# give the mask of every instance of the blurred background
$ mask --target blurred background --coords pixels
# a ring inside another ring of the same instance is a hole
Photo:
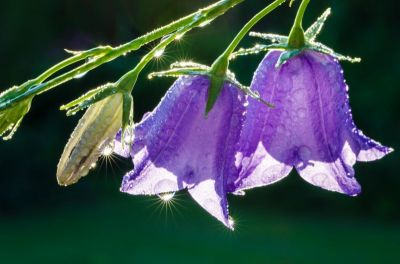
[[[356,163],[356,175],[364,190],[359,197],[353,198],[315,188],[301,180],[297,173],[270,187],[252,190],[243,197],[229,197],[230,209],[236,222],[236,232],[230,232],[204,211],[184,192],[178,194],[173,204],[165,206],[155,198],[129,196],[119,192],[121,177],[130,167],[130,162],[115,158],[99,162],[97,169],[77,184],[69,188],[58,187],[55,176],[56,166],[65,144],[79,117],[67,117],[57,108],[90,88],[117,79],[136,64],[145,51],[151,49],[151,44],[142,50],[108,64],[80,79],[72,81],[45,95],[35,98],[32,108],[13,140],[0,143],[0,263],[116,263],[121,260],[130,263],[322,263],[400,263],[400,176],[396,167],[399,163],[399,153],[395,152],[383,159],[372,163]],[[67,57],[63,49],[82,50],[103,44],[118,45],[215,1],[205,0],[115,0],[111,1],[85,0],[18,0],[0,0],[0,91],[34,77],[55,63]],[[319,40],[341,53],[364,58],[361,64],[342,63],[349,86],[355,123],[369,136],[396,149],[400,149],[399,130],[400,97],[399,83],[400,69],[398,3],[394,0],[379,4],[372,0],[337,1],[329,0],[313,0],[304,21],[308,25],[330,5],[333,12]],[[170,63],[180,59],[190,59],[209,65],[224,49],[235,34],[248,19],[266,5],[268,1],[248,0],[205,28],[192,31],[181,41],[168,48],[164,57],[148,66],[135,89],[135,117],[138,121],[144,113],[154,108],[173,80],[165,79],[148,81],[145,76],[150,71],[166,69]],[[257,25],[256,31],[287,34],[293,21],[296,9],[284,5]],[[231,65],[241,82],[248,84],[263,55],[239,58]],[[248,38],[242,46],[250,46],[259,40]]]

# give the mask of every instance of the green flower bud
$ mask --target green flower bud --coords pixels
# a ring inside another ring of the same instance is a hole
[[[93,165],[98,159],[103,151],[113,140],[116,134],[122,125],[122,116],[123,94],[116,93],[90,106],[84,115],[80,120],[77,126],[71,136],[65,148],[57,168],[57,178],[59,185],[66,186],[76,183],[81,178],[87,175]]]

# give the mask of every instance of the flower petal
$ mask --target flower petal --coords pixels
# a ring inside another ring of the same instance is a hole
[[[172,192],[182,189],[187,188],[194,199],[211,214],[228,226],[229,226],[225,186],[227,179],[236,176],[235,159],[235,153],[243,120],[245,96],[233,85],[226,82],[212,111],[205,118],[205,108],[209,83],[209,79],[203,76],[179,78],[170,89],[155,110],[144,118],[135,128],[135,135],[131,153],[134,165],[134,171],[125,176],[121,190],[133,194],[154,194],[166,192]],[[214,206],[210,205],[209,201],[214,201]]]
[[[272,183],[286,176],[289,172],[291,167],[295,166],[300,175],[308,182],[326,189],[352,195],[357,195],[361,189],[354,177],[353,166],[357,160],[366,161],[377,159],[389,153],[391,149],[384,147],[364,136],[356,127],[353,121],[347,92],[348,88],[345,82],[342,69],[338,61],[331,56],[308,50],[292,58],[284,65],[277,69],[273,68],[281,53],[276,51],[268,53],[256,72],[252,85],[252,89],[260,93],[261,97],[266,99],[275,105],[276,109],[266,109],[254,102],[250,101],[240,141],[242,146],[237,157],[237,165],[239,169],[239,179],[229,185],[230,191],[255,187]]]
[[[226,195],[226,191],[224,187],[223,177],[219,177],[218,179],[214,180],[210,179],[206,179],[200,182],[188,190],[188,191],[195,201],[204,209],[209,213],[220,221],[226,226],[231,229],[233,229],[232,223],[230,223],[229,218],[228,208]]]
[[[380,143],[369,138],[362,133],[362,131],[357,129],[353,123],[354,128],[348,131],[348,135],[347,136],[353,150],[357,155],[357,161],[365,162],[377,160],[394,151],[393,149],[382,145]]]
[[[296,168],[301,177],[308,182],[314,185],[328,190],[343,193],[352,196],[358,195],[361,191],[361,187],[354,177],[354,170],[352,167],[355,162],[355,156],[348,143],[347,143],[343,149],[341,155],[335,161],[327,162],[322,161],[325,157],[321,157],[315,161],[309,161],[307,165],[300,163],[296,165]]]
[[[178,181],[177,177],[172,173],[164,168],[157,168],[153,166],[144,173],[139,174],[138,172],[134,170],[128,173],[124,176],[121,188],[121,191],[134,195],[152,195],[172,192],[176,192],[183,189],[183,183]]]

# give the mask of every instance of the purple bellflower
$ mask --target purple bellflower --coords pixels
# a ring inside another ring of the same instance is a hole
[[[160,195],[187,189],[189,193],[197,203],[212,215],[228,227],[233,229],[233,223],[229,218],[228,211],[226,183],[229,177],[236,175],[235,157],[245,110],[245,95],[234,85],[229,82],[225,83],[213,109],[206,117],[205,113],[208,90],[210,82],[207,76],[190,76],[179,78],[171,87],[154,111],[144,116],[143,120],[135,126],[135,133],[130,152],[135,168],[124,176],[121,191],[134,195]],[[120,136],[117,136],[116,153],[123,155],[127,154],[120,145]]]
[[[357,161],[371,161],[379,159],[393,150],[385,147],[365,136],[354,124],[349,104],[348,87],[344,79],[342,69],[337,59],[329,55],[310,50],[305,50],[298,55],[292,58],[280,67],[275,67],[282,51],[272,51],[267,54],[255,74],[251,88],[260,93],[261,97],[275,105],[273,110],[250,98],[239,145],[240,150],[237,155],[237,165],[239,169],[239,177],[231,177],[227,187],[229,192],[238,191],[271,184],[280,180],[287,176],[294,167],[303,179],[312,184],[328,190],[354,196],[360,193],[361,189],[354,176],[353,164]]]

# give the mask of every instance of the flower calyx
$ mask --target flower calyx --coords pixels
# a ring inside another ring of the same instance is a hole
[[[331,13],[331,9],[329,7],[304,33],[304,45],[297,46],[290,42],[289,37],[281,35],[266,33],[250,32],[250,36],[260,38],[271,42],[272,43],[267,45],[263,44],[258,44],[251,48],[246,49],[242,48],[232,54],[230,59],[233,59],[239,56],[243,56],[247,55],[256,54],[270,50],[284,50],[281,55],[276,64],[277,68],[281,66],[294,57],[298,55],[303,51],[309,49],[332,56],[341,61],[348,61],[352,63],[360,62],[361,58],[354,58],[337,53],[332,49],[321,43],[316,41],[317,36],[320,34],[327,19]]]
[[[261,102],[269,107],[275,107],[269,103],[262,99],[260,95],[249,87],[242,84],[237,80],[235,74],[231,71],[223,66],[214,66],[217,64],[213,63],[214,67],[205,65],[190,61],[182,61],[180,62],[176,62],[171,65],[169,70],[157,72],[153,72],[148,75],[149,80],[155,77],[175,77],[175,78],[183,76],[197,76],[201,75],[206,76],[210,79],[210,84],[207,104],[206,107],[206,115],[211,111],[217,99],[222,87],[225,82],[229,82],[233,84],[237,87],[248,96],[252,98]]]

